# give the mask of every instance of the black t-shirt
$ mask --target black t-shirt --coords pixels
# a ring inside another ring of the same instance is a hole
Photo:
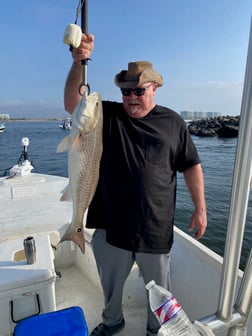
[[[196,149],[183,119],[175,112],[167,108],[156,105],[148,115],[140,119],[132,118],[128,116],[123,107],[122,103],[110,102],[103,102],[104,125],[103,130],[103,151],[100,169],[100,176],[95,196],[89,207],[87,222],[87,228],[102,228],[106,229],[107,242],[117,247],[135,252],[156,253],[165,253],[169,252],[173,242],[173,228],[176,193],[176,171],[182,172],[200,162]]]

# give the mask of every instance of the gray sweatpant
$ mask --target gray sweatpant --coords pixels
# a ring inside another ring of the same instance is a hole
[[[146,285],[150,280],[154,280],[159,285],[170,290],[170,269],[169,254],[160,254],[138,253],[133,252],[115,247],[106,242],[106,231],[98,228],[93,235],[92,245],[103,290],[105,301],[105,305],[102,316],[104,324],[112,326],[118,324],[123,317],[122,304],[122,297],[124,284],[130,272],[134,262],[136,262]],[[148,314],[147,329],[155,333],[160,327],[155,317],[148,306]]]

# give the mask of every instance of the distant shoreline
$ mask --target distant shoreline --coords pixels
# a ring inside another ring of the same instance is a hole
[[[32,122],[36,121],[40,122],[55,121],[61,121],[67,118],[65,117],[59,117],[55,118],[18,118],[2,119],[0,121],[2,123],[13,122]]]

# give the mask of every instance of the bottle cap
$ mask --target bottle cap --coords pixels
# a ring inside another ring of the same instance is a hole
[[[154,280],[151,280],[150,282],[146,284],[145,288],[148,290],[149,290],[156,284]]]

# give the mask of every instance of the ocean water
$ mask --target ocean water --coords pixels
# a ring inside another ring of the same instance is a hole
[[[226,139],[215,137],[211,138],[197,137],[193,137],[201,159],[205,183],[205,192],[207,205],[208,227],[206,233],[201,240],[201,242],[223,257],[224,252],[229,214],[229,209],[231,197],[237,140],[236,138]],[[177,202],[177,209],[176,222],[177,226],[182,228],[187,233],[193,206],[182,176],[180,174],[178,177]],[[252,245],[252,191],[250,191],[247,213],[240,266],[243,270]],[[237,238],[233,237],[234,241]]]
[[[205,180],[205,188],[208,213],[208,225],[207,232],[201,240],[201,242],[222,256],[224,252],[226,234],[229,212],[229,208],[232,186],[233,172],[237,139],[205,138],[193,137],[201,159]],[[10,121],[5,123],[6,127],[6,131],[0,134],[0,176],[3,176],[4,172],[18,162],[23,149],[21,142],[22,137],[28,137],[30,141],[28,149],[29,159],[33,164],[34,168],[33,172],[50,174],[54,175],[67,176],[67,153],[56,153],[56,148],[58,144],[69,132],[58,128],[59,121]],[[193,208],[192,203],[183,179],[182,175],[178,173],[177,207],[175,221],[177,226],[187,233]],[[249,200],[241,260],[241,268],[243,269],[251,247],[252,235],[252,191]]]

